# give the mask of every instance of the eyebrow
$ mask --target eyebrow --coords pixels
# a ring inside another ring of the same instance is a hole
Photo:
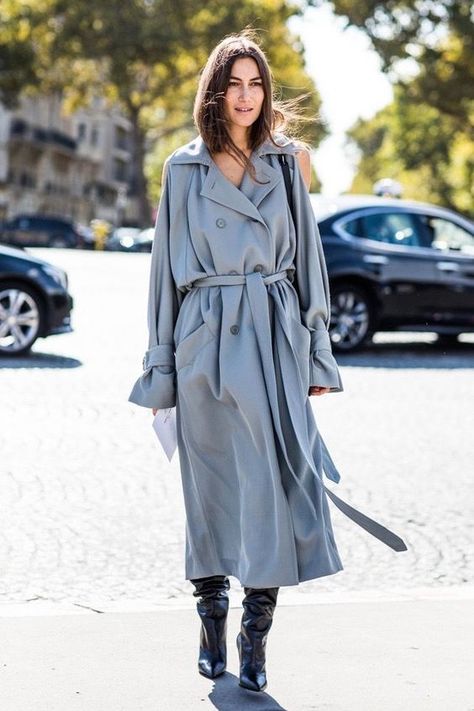
[[[230,79],[234,79],[240,81],[242,81],[243,80],[239,77],[234,76],[230,76]],[[263,78],[260,76],[258,76],[251,79],[249,80],[251,81],[260,80]]]

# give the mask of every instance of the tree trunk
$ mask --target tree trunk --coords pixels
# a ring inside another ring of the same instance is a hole
[[[145,135],[139,124],[139,111],[134,108],[129,110],[129,116],[132,126],[132,184],[131,195],[137,199],[138,207],[138,225],[144,227],[149,227],[152,222],[151,206],[148,197],[148,182],[144,172],[145,152]]]

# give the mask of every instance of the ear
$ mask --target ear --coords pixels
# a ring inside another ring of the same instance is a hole
[[[311,165],[310,154],[309,150],[305,148],[301,148],[296,154],[298,161],[300,170],[304,181],[309,192],[311,180]]]

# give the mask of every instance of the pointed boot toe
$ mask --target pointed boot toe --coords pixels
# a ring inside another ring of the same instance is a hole
[[[208,659],[201,656],[198,662],[198,670],[200,674],[207,677],[212,679],[222,674],[226,669],[226,661],[224,660],[217,661],[214,659]]]

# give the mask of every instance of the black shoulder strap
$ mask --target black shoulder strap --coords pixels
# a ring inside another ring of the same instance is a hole
[[[292,190],[292,186],[289,165],[285,154],[279,154],[278,159],[280,163],[283,174],[287,195],[288,202],[292,216],[294,225],[296,226],[295,214],[293,201]]]

